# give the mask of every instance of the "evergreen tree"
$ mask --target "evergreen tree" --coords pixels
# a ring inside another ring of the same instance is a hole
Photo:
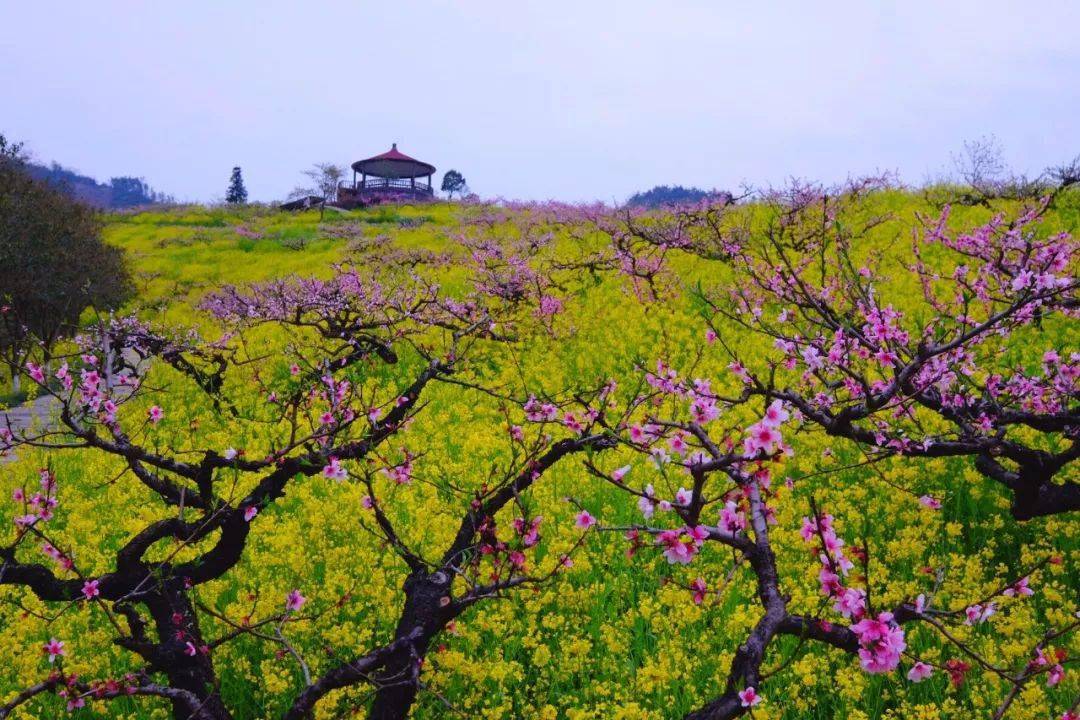
[[[233,167],[225,202],[232,204],[243,204],[247,202],[248,194],[244,184],[241,172],[241,167]]]

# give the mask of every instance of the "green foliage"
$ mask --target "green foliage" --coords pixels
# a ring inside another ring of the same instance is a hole
[[[447,193],[448,197],[452,198],[455,192],[461,194],[467,191],[467,184],[465,178],[459,171],[451,169],[447,171],[444,175],[441,186],[441,190]]]
[[[242,176],[241,167],[234,167],[231,174],[230,181],[226,196],[226,202],[230,204],[247,204],[248,194]]]
[[[0,136],[0,305],[0,352],[13,367],[20,367],[33,352],[48,354],[57,340],[74,332],[84,311],[89,307],[103,312],[115,308],[130,297],[133,289],[130,274],[121,250],[102,241],[102,219],[95,210],[72,199],[59,188],[29,176],[17,147],[9,146]]]
[[[657,208],[669,205],[688,204],[695,203],[708,199],[714,199],[726,195],[730,197],[730,194],[712,190],[708,191],[693,187],[659,185],[648,190],[634,193],[627,201],[626,205],[640,207]]]

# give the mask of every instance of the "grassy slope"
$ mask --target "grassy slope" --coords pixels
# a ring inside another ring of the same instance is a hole
[[[425,679],[467,716],[499,718],[665,718],[686,711],[716,692],[737,641],[756,618],[749,573],[741,572],[722,598],[694,607],[686,592],[662,583],[669,574],[686,583],[699,574],[716,588],[730,564],[722,552],[708,553],[687,570],[674,570],[649,553],[628,561],[619,537],[593,537],[567,577],[556,587],[467,614],[426,666]],[[841,534],[856,543],[865,534],[876,562],[874,593],[880,603],[894,602],[931,587],[923,566],[948,567],[942,600],[976,597],[996,586],[1001,577],[1053,551],[1066,559],[1038,580],[1039,594],[1000,613],[992,628],[970,632],[972,643],[1016,662],[1028,639],[1049,621],[1057,625],[1076,604],[1078,529],[1061,518],[1016,525],[1002,511],[1008,500],[960,463],[936,461],[887,467],[882,478],[848,470],[802,482],[782,496],[775,539],[788,591],[796,608],[817,607],[816,570],[796,534],[811,493],[838,518]],[[276,604],[291,587],[303,587],[317,609],[332,606],[345,591],[354,598],[315,626],[295,626],[294,637],[316,669],[329,665],[321,647],[359,648],[384,635],[395,619],[402,570],[358,525],[360,514],[357,488],[315,478],[299,484],[263,520],[240,569],[203,592],[202,600],[233,616]],[[324,238],[317,211],[294,215],[188,209],[169,213],[117,216],[106,236],[130,252],[138,274],[141,313],[168,323],[211,325],[193,307],[207,290],[223,283],[238,283],[290,274],[321,274],[348,253],[344,241]],[[618,279],[607,279],[574,298],[550,335],[537,335],[522,369],[529,382],[555,388],[577,380],[627,376],[636,360],[688,363],[704,332],[692,306],[680,293],[659,304],[641,307]],[[907,685],[900,673],[886,678],[866,676],[850,658],[818,648],[803,653],[768,683],[758,718],[963,718],[987,715],[1003,692],[993,679],[979,674],[958,691],[940,676],[918,686]],[[427,450],[420,471],[468,485],[482,481],[490,463],[506,459],[500,409],[489,400],[441,386],[403,442]],[[0,698],[44,672],[38,646],[49,634],[68,638],[73,669],[91,674],[105,655],[119,672],[131,658],[105,644],[104,617],[79,607],[51,625],[0,614],[0,647],[13,649],[11,661],[0,669]],[[158,514],[137,486],[119,482],[94,492],[65,491],[55,527],[64,539],[80,549],[79,561],[92,571],[124,536]],[[273,717],[299,680],[294,664],[263,646],[240,641],[215,655],[226,697],[241,717]],[[632,503],[595,485],[577,465],[566,464],[532,498],[530,511],[543,515],[548,558],[574,540],[566,496],[577,498],[607,523],[635,520]],[[260,438],[235,438],[225,420],[210,416],[197,392],[161,371],[169,414],[158,441],[257,447]],[[325,218],[324,223],[360,222],[368,235],[390,234],[398,247],[446,249],[458,227],[454,208],[441,205],[398,210],[396,215],[426,219],[419,227],[400,228],[395,214],[363,212]],[[49,461],[63,482],[91,489],[114,475],[116,465],[104,457],[28,454],[0,474],[0,498]],[[446,540],[451,518],[433,487],[420,483],[403,489],[395,510],[419,546],[433,549]],[[877,199],[896,219],[878,230],[872,249],[903,257],[914,213],[928,210],[913,196],[895,192]],[[858,460],[857,450],[808,434],[797,438],[797,457],[786,470],[795,477]],[[1053,692],[1033,684],[1012,718],[1045,718],[1076,694],[1078,674],[1074,672]],[[730,269],[677,259],[681,281],[715,283],[735,279]],[[102,709],[116,717],[165,717],[146,703],[117,703]],[[911,644],[942,661],[952,655],[929,634],[916,629]],[[421,718],[445,717],[445,706],[428,694],[414,715]],[[724,379],[725,358],[706,357],[695,373]],[[321,709],[324,717],[336,717],[363,693],[356,690]],[[926,491],[945,499],[940,513],[922,510],[913,498]],[[1076,204],[1057,212],[1050,224],[1076,230]],[[910,299],[909,279],[897,272],[895,295],[901,305]],[[785,641],[770,656],[766,666],[778,667],[794,647]],[[963,209],[953,221],[975,221],[987,215],[983,209]],[[655,478],[636,463],[631,476],[641,483]],[[44,700],[37,717],[52,717],[57,701]],[[36,603],[19,591],[3,589],[0,596]],[[510,370],[496,365],[484,371],[494,380]],[[915,495],[899,495],[884,481],[909,487]],[[452,437],[438,432],[453,422]]]

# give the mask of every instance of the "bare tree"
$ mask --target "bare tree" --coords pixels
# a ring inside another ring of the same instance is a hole
[[[1055,195],[1059,191],[1080,182],[1080,155],[1065,164],[1049,167],[1040,174],[1033,176],[1011,170],[1005,162],[1000,142],[992,135],[963,143],[964,151],[952,157],[959,181],[965,188],[959,193],[949,189],[942,197],[939,193],[936,204],[942,206],[947,203],[989,206],[991,199],[1033,200],[1049,195]]]
[[[1080,183],[1080,155],[1077,155],[1070,161],[1057,166],[1053,166],[1046,169],[1045,173],[1059,188],[1065,188]]]
[[[289,194],[289,200],[311,196],[319,196],[326,202],[334,202],[337,198],[338,187],[345,176],[345,168],[331,163],[315,163],[311,169],[302,172],[312,184],[295,187]]]
[[[964,183],[983,193],[991,192],[1003,183],[1007,172],[1007,167],[1003,157],[1003,150],[1000,142],[995,136],[991,135],[964,142],[962,153],[952,155],[956,171]]]

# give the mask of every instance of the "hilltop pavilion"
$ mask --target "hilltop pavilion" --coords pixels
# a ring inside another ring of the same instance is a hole
[[[433,197],[434,193],[432,178],[437,169],[433,165],[410,157],[399,151],[395,142],[389,151],[373,157],[354,162],[351,166],[353,170],[353,187],[343,186],[339,189],[339,201],[363,202],[374,199],[381,199],[387,196],[404,199],[427,199]]]

